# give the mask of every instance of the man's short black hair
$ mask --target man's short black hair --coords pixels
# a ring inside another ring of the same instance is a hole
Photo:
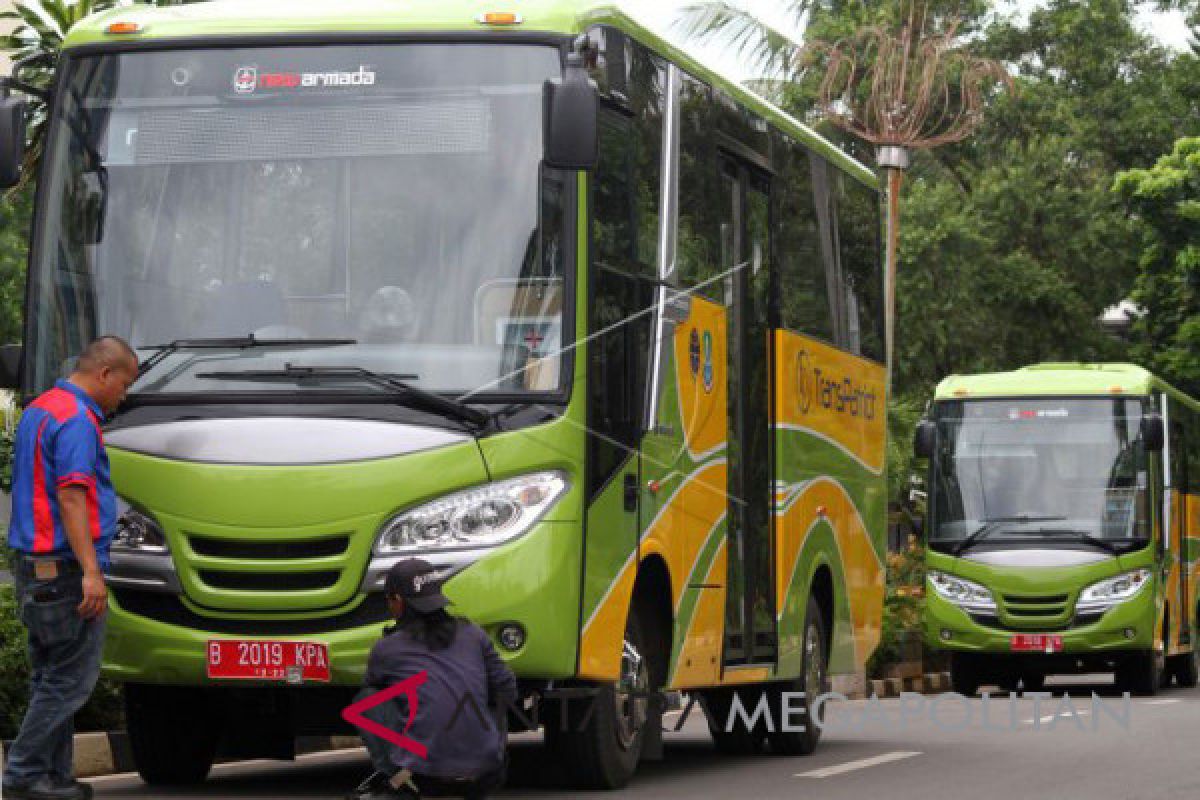
[[[104,335],[89,343],[77,360],[74,371],[85,373],[92,372],[104,366],[114,368],[125,362],[130,362],[136,367],[138,363],[138,356],[132,347],[123,339],[114,335]]]

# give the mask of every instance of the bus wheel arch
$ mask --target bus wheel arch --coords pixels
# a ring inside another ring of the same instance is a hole
[[[647,644],[653,670],[654,688],[658,689],[665,685],[673,643],[673,597],[669,570],[663,558],[655,553],[641,561],[632,594],[630,605],[631,612],[636,609]]]
[[[821,614],[824,630],[826,659],[831,658],[834,638],[834,631],[836,611],[833,573],[829,565],[822,563],[815,570],[810,583],[809,594],[815,602]]]

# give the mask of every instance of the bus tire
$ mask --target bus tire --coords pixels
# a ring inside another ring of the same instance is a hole
[[[1172,671],[1179,688],[1195,688],[1200,682],[1200,651],[1196,647],[1196,641],[1191,644],[1193,648],[1190,652],[1173,657],[1174,662]]]
[[[802,641],[803,652],[800,676],[795,683],[781,688],[773,688],[768,691],[770,712],[776,716],[774,732],[768,733],[767,739],[773,753],[786,756],[809,755],[816,749],[822,730],[820,722],[813,719],[811,711],[814,701],[828,691],[828,655],[826,651],[826,637],[825,622],[819,605],[811,595],[807,604],[804,634]],[[785,691],[804,692],[802,724],[803,731],[783,731],[783,695]]]
[[[202,783],[207,777],[215,758],[219,730],[204,692],[198,688],[131,684],[126,684],[124,688],[127,733],[135,767],[144,782],[151,785],[167,786]]]
[[[603,684],[589,702],[569,703],[564,726],[558,716],[546,725],[546,743],[555,760],[562,764],[571,784],[578,789],[619,789],[626,785],[635,772],[642,753],[646,720],[650,717],[651,668],[647,643],[635,604],[630,610],[627,622],[621,666],[622,677],[614,684]],[[629,694],[626,689],[634,689],[638,694]]]
[[[1137,696],[1154,696],[1161,686],[1163,667],[1163,657],[1157,651],[1152,650],[1129,654],[1116,671],[1116,683],[1118,688]]]
[[[970,653],[952,652],[950,664],[951,687],[953,692],[968,697],[974,696],[982,682],[983,683],[977,661]]]

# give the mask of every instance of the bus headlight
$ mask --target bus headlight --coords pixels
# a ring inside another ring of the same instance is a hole
[[[927,574],[928,582],[938,595],[968,611],[979,612],[995,612],[996,605],[993,595],[986,587],[958,577],[931,570]]]
[[[116,531],[111,546],[113,550],[135,553],[166,554],[168,550],[166,539],[159,525],[149,516],[137,510],[118,497]]]
[[[374,550],[379,555],[393,555],[436,550],[495,546],[521,535],[542,517],[564,493],[569,484],[564,473],[555,471],[536,473],[451,494],[398,515],[383,525]]]
[[[1104,611],[1135,596],[1148,582],[1152,574],[1149,569],[1142,568],[1092,584],[1083,590],[1076,605],[1076,610],[1082,612]]]

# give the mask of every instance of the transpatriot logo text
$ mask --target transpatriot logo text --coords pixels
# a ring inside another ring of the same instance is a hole
[[[824,410],[868,420],[875,419],[877,411],[877,397],[874,390],[856,381],[852,376],[835,374],[814,362],[807,350],[802,349],[796,356],[796,379],[797,401],[801,413],[808,414],[814,401]]]
[[[233,81],[234,91],[239,94],[248,94],[260,89],[285,89],[328,88],[373,86],[376,82],[376,72],[365,65],[360,65],[356,71],[301,72],[289,71],[264,72],[259,70],[256,66],[240,66],[235,71]]]

